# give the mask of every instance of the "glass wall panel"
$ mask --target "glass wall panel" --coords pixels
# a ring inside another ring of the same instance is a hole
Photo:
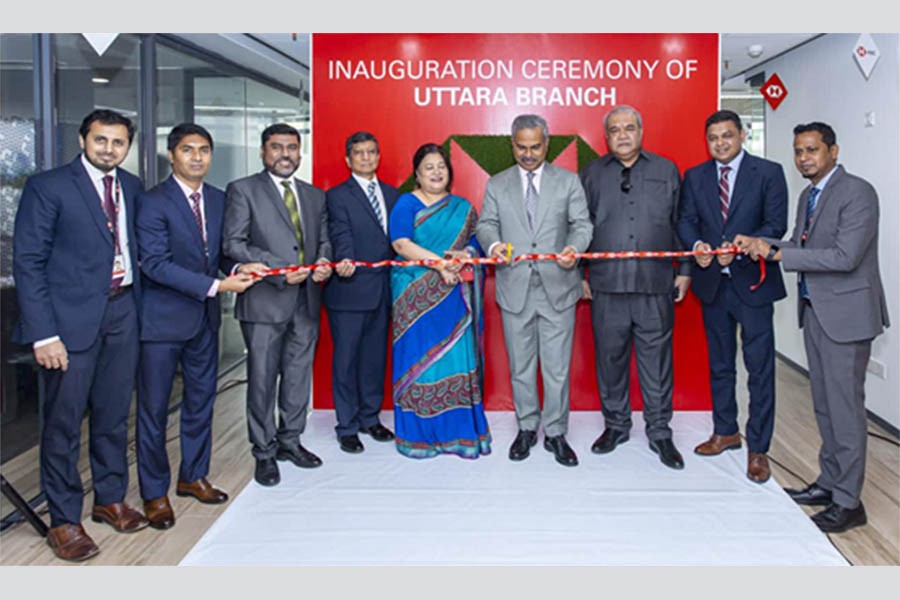
[[[18,316],[18,305],[12,271],[12,244],[15,217],[25,180],[36,170],[36,121],[34,101],[34,71],[33,38],[32,34],[1,34],[0,39],[0,314],[3,318],[0,322],[0,387],[2,391],[0,404],[0,463],[5,463],[33,445],[38,429],[37,379],[30,349],[11,344],[10,337]]]
[[[101,56],[81,34],[55,34],[53,40],[57,119],[57,143],[55,164],[62,164],[70,161],[79,154],[78,130],[84,117],[97,107],[115,110],[130,118],[139,130],[138,114],[140,91],[140,40],[137,35],[120,34]],[[135,142],[121,167],[135,174],[140,174],[140,146]]]

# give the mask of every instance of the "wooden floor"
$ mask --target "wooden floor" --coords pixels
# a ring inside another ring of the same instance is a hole
[[[869,520],[868,524],[845,533],[829,536],[834,545],[854,565],[900,565],[900,454],[896,438],[871,422],[870,432],[890,439],[886,441],[870,435],[868,447],[867,474],[863,497]],[[83,565],[177,565],[228,505],[210,506],[171,494],[170,498],[176,515],[176,527],[164,532],[148,529],[129,535],[115,533],[108,525],[93,523],[88,517],[92,497],[85,497],[85,528],[101,548],[100,554]],[[776,481],[786,487],[803,486],[817,475],[817,453],[820,442],[813,415],[808,383],[804,375],[779,361],[777,368],[777,414],[774,438],[769,455]],[[215,410],[211,481],[235,496],[251,479],[254,465],[247,440],[244,407],[245,386],[239,385],[221,392]],[[46,544],[25,521],[9,528],[0,535],[0,565],[69,565],[56,559]],[[38,460],[36,447],[4,465],[3,475],[28,498],[36,494]],[[177,473],[178,457],[177,418],[170,417],[168,437],[170,461]],[[141,507],[135,467],[132,463],[127,501],[134,507]],[[747,399],[745,377],[740,371],[739,396],[741,404],[741,420],[745,419]],[[244,376],[243,366],[222,377],[221,388]],[[81,462],[87,490],[90,486],[90,475],[83,444]],[[2,514],[9,514],[10,506],[3,497]],[[128,455],[134,461],[133,446]]]

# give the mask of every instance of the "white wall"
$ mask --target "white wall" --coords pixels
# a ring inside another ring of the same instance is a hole
[[[900,427],[900,256],[900,99],[900,34],[872,34],[881,56],[867,81],[851,55],[860,34],[826,34],[761,66],[767,77],[777,72],[789,93],[777,110],[766,109],[766,149],[768,157],[784,165],[789,187],[790,200],[788,236],[793,227],[798,195],[807,184],[794,167],[792,154],[793,128],[796,124],[823,120],[836,130],[840,162],[847,170],[870,181],[878,192],[880,203],[879,253],[881,273],[893,325],[873,342],[872,359],[886,365],[885,379],[868,372],[866,384],[866,405],[869,410],[895,427]],[[789,298],[775,304],[776,347],[779,352],[806,368],[807,361],[796,316],[796,275],[786,274]],[[875,112],[875,127],[865,127],[866,112]]]

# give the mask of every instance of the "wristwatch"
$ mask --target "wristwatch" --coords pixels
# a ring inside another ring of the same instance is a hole
[[[766,260],[769,261],[773,260],[775,256],[780,249],[780,247],[775,245],[771,245],[769,250],[766,256]]]

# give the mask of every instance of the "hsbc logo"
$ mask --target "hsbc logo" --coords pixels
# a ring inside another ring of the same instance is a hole
[[[765,95],[774,99],[777,98],[781,98],[785,93],[784,89],[780,86],[773,84],[766,87]]]
[[[773,111],[776,109],[788,94],[787,90],[784,84],[780,79],[777,74],[773,74],[763,85],[760,91],[769,104]]]

